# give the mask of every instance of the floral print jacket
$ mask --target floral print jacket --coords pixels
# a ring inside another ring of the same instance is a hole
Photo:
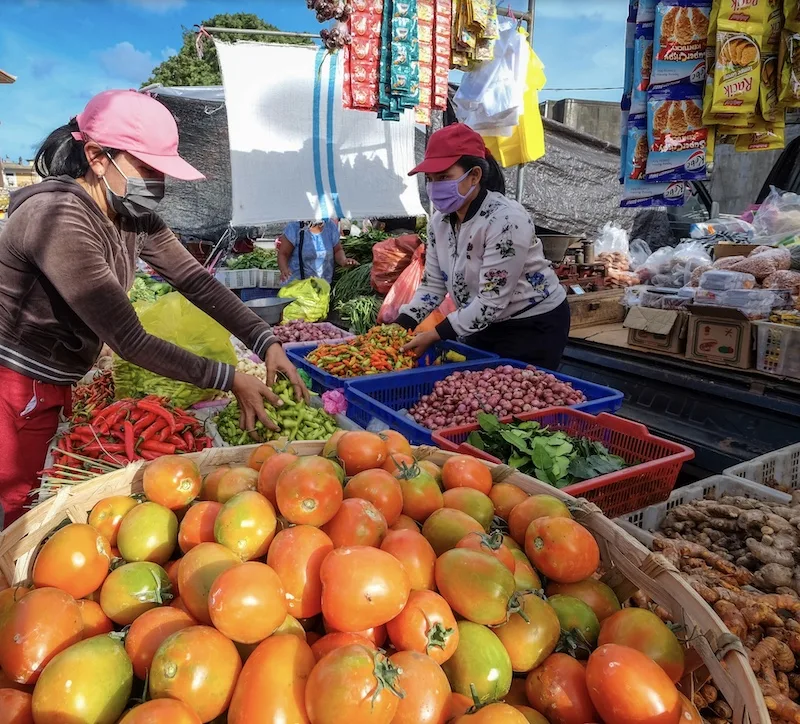
[[[557,308],[567,297],[550,264],[544,257],[541,243],[537,238],[530,214],[518,203],[496,192],[488,192],[473,203],[459,230],[450,216],[435,212],[429,221],[425,271],[420,285],[412,301],[399,310],[420,322],[441,304],[448,292],[458,309],[447,317],[457,337],[466,337],[481,331],[493,323],[543,314]]]

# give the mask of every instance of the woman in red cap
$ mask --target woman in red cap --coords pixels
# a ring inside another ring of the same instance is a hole
[[[195,355],[145,332],[126,295],[134,280],[137,256],[143,259],[172,285],[265,360],[269,381],[280,371],[286,373],[300,396],[308,393],[269,327],[193,259],[154,211],[164,195],[166,176],[189,181],[205,178],[178,155],[178,129],[172,114],[157,100],[135,91],[107,91],[93,98],[78,117],[50,134],[37,154],[35,166],[44,181],[12,194],[8,218],[0,238],[0,447],[0,498],[7,525],[20,515],[45,460],[48,444],[55,434],[61,409],[70,406],[71,388],[93,365],[104,343],[125,360],[165,377],[223,391],[232,390],[240,403],[244,428],[252,429],[256,417],[270,427],[262,400],[278,405],[282,402],[257,378],[237,372],[234,367]]]
[[[411,330],[441,304],[448,292],[458,308],[434,329],[417,335],[405,348],[420,355],[435,341],[461,338],[469,345],[548,369],[558,369],[568,338],[570,315],[566,294],[550,264],[545,258],[530,215],[519,203],[506,197],[502,171],[487,150],[481,136],[465,124],[453,124],[435,132],[429,140],[424,161],[410,172],[426,174],[428,195],[436,210],[429,221],[425,273],[413,300],[402,308],[397,323]]]

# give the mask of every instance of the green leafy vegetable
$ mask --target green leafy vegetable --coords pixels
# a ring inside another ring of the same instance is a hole
[[[162,296],[175,290],[168,283],[159,281],[145,274],[137,274],[133,284],[129,292],[129,298],[132,303],[142,301],[153,302]]]
[[[369,263],[350,268],[342,267],[337,268],[334,278],[333,295],[336,303],[346,302],[360,296],[368,296],[373,294],[371,283],[371,274],[372,264]]]
[[[356,334],[365,334],[373,327],[377,324],[377,318],[380,310],[381,302],[377,296],[372,295],[370,296],[359,296],[345,302],[339,302],[335,307],[345,321],[349,324],[352,331]]]
[[[345,237],[341,242],[342,247],[348,257],[356,260],[361,264],[371,263],[373,259],[372,251],[375,244],[390,237],[384,232],[375,230],[371,230],[358,236],[353,236]]]
[[[254,251],[229,258],[226,265],[228,269],[236,270],[251,269],[278,270],[277,251],[273,250],[267,250],[256,248]]]

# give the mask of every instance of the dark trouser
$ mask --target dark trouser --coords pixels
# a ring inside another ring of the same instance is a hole
[[[556,309],[540,315],[519,319],[513,319],[493,324],[483,331],[465,338],[465,344],[509,358],[554,371],[558,369],[569,336],[570,320],[570,307],[565,299]]]

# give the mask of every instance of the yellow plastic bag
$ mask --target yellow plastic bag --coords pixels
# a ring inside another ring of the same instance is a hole
[[[154,302],[140,302],[133,305],[145,331],[197,355],[235,366],[237,358],[227,330],[177,292],[163,296]],[[214,396],[216,390],[203,390],[188,383],[165,378],[143,369],[115,356],[113,365],[116,399],[156,395],[168,398],[178,407],[186,407]]]
[[[328,315],[331,287],[324,279],[314,277],[303,280],[297,280],[282,287],[277,295],[281,298],[292,298],[296,300],[284,309],[282,317],[283,322],[295,320],[301,320],[309,322],[314,322],[324,319]]]
[[[510,137],[485,136],[484,140],[488,149],[502,167],[508,167],[535,161],[545,155],[544,128],[539,108],[538,93],[543,89],[546,82],[543,64],[534,51],[526,44],[530,53],[528,65],[527,84],[522,115],[517,126]]]

